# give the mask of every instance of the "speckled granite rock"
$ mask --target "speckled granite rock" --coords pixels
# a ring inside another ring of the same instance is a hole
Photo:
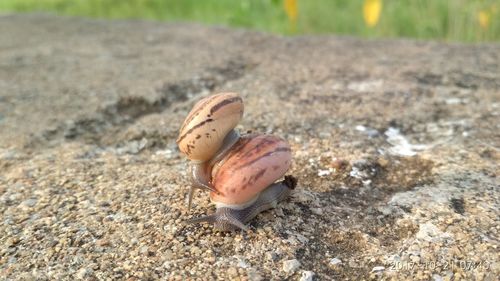
[[[500,275],[499,252],[500,45],[466,45],[400,40],[366,40],[328,36],[286,38],[247,31],[187,24],[172,24],[137,21],[99,21],[39,15],[0,16],[0,279],[53,280],[84,279],[88,280],[207,279],[273,280],[311,278],[316,280],[347,279],[495,280]],[[244,97],[246,110],[240,131],[272,132],[289,140],[294,150],[294,165],[290,172],[300,180],[292,199],[252,220],[250,233],[217,233],[208,225],[183,225],[182,220],[212,211],[206,192],[197,192],[194,211],[186,212],[187,166],[174,144],[181,121],[197,99],[218,91],[238,91]],[[285,272],[283,263],[295,259],[301,268]]]

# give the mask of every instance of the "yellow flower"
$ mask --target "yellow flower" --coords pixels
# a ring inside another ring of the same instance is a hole
[[[284,0],[284,8],[286,13],[288,17],[291,22],[296,22],[298,15],[298,13],[297,0]]]
[[[374,27],[378,22],[380,17],[380,15],[382,8],[382,0],[365,0],[363,6],[363,13],[365,24],[370,27]]]
[[[478,21],[481,28],[486,29],[489,27],[490,23],[490,13],[487,11],[486,11],[483,10],[478,12]]]
[[[492,4],[490,8],[492,14],[496,14],[497,10],[497,5],[496,4]]]

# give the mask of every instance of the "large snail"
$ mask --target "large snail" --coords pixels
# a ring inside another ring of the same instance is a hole
[[[239,228],[247,231],[246,223],[262,211],[275,207],[277,203],[285,199],[296,184],[296,179],[288,175],[282,182],[274,183],[287,172],[291,163],[291,149],[287,142],[282,139],[272,135],[252,134],[240,136],[234,129],[243,114],[243,105],[242,100],[237,94],[229,93],[224,93],[205,98],[196,104],[186,119],[180,131],[180,135],[177,141],[180,149],[192,161],[192,184],[188,196],[188,209],[191,205],[194,188],[202,188],[210,190],[210,200],[215,203],[217,210],[213,215],[193,219],[187,222],[210,222],[214,224],[216,229],[224,231],[233,230]]]

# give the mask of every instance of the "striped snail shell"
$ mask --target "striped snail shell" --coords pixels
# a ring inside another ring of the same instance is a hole
[[[181,128],[177,141],[180,151],[186,155],[191,160],[198,163],[205,162],[213,158],[222,146],[226,137],[237,125],[242,117],[244,109],[242,98],[236,93],[221,93],[204,98],[197,103],[195,105],[186,118]]]
[[[289,144],[281,138],[271,135],[266,135],[253,134],[242,136],[238,142],[234,145],[232,150],[223,160],[216,164],[212,170],[212,184],[219,193],[212,192],[210,195],[212,202],[231,205],[241,205],[254,199],[263,190],[283,176],[289,168],[291,163],[291,150]]]
[[[279,179],[283,177],[290,167],[292,158],[289,144],[281,138],[271,135],[262,135],[252,134],[242,136],[223,159],[214,165],[212,172],[212,184],[216,191],[210,193],[210,198],[217,208],[215,214],[190,220],[189,222],[200,222],[207,221],[215,224],[215,228],[223,231],[232,230],[236,228],[247,230],[246,223],[262,211],[275,207],[277,203],[285,199],[296,184],[296,179],[290,176],[285,177],[284,181],[274,183]]]

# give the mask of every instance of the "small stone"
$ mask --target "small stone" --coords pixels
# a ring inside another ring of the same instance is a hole
[[[28,199],[24,201],[23,200],[23,205],[27,207],[32,207],[36,205],[37,201],[37,199],[33,198],[29,199]]]
[[[232,268],[229,268],[227,272],[229,276],[233,277],[238,276],[238,270],[234,267],[230,267]]]
[[[102,247],[107,246],[111,245],[110,244],[109,240],[105,239],[100,239],[96,241],[96,245]]]
[[[123,268],[124,269],[128,271],[130,271],[132,268],[132,263],[131,265],[130,261],[126,261],[125,263],[124,261]]]
[[[11,237],[11,238],[7,240],[7,245],[10,247],[14,246],[18,243],[19,243],[20,240],[19,237]]]
[[[82,268],[77,272],[76,277],[79,279],[83,279],[81,280],[87,279],[85,278],[92,274],[92,269],[88,268]]]
[[[309,271],[303,271],[300,279],[298,280],[303,281],[312,281],[315,274],[313,273],[315,272]]]
[[[432,280],[435,281],[443,281],[443,279],[440,275],[436,274],[433,274],[432,276]]]
[[[378,162],[378,164],[382,167],[387,167],[389,165],[389,161],[388,159],[384,157],[380,157],[377,162]]]
[[[190,252],[195,255],[199,255],[197,256],[201,255],[201,251],[199,247],[195,246],[194,246],[190,248]]]
[[[259,273],[257,270],[250,268],[249,270],[248,268],[247,274],[248,280],[253,281],[259,281],[263,280],[263,278]]]
[[[310,209],[312,212],[313,213],[317,215],[323,215],[323,211],[322,208],[310,208]]]
[[[302,235],[297,233],[298,234],[295,234],[296,237],[298,241],[299,241],[303,244],[306,244],[309,240],[309,239]]]
[[[216,260],[215,256],[208,256],[210,257],[206,257],[204,260],[211,264],[213,264]]]
[[[283,262],[283,270],[287,273],[292,273],[296,271],[300,266],[301,265],[300,262],[296,259],[291,259],[293,260],[288,260]]]
[[[340,259],[336,258],[332,258],[331,260],[330,258],[329,264],[332,266],[336,266],[342,264],[342,261]]]
[[[243,257],[239,257],[241,258],[238,258],[238,266],[241,268],[249,268],[250,266]]]
[[[265,258],[272,261],[276,261],[277,260],[279,256],[276,253],[272,252],[267,252],[265,256],[267,257]]]
[[[350,163],[346,160],[342,159],[336,159],[332,161],[330,165],[333,169],[338,170],[342,169],[348,165]]]
[[[365,126],[361,125],[357,125],[355,128],[356,130],[362,132],[366,131],[367,128]]]
[[[371,272],[380,272],[385,270],[385,267],[383,266],[377,266],[373,267],[373,268]]]
[[[148,251],[148,246],[142,246],[140,249],[140,253],[143,254],[147,253]]]
[[[438,227],[433,224],[429,222],[419,225],[419,230],[416,235],[416,238],[422,240],[430,242],[437,241],[443,239],[450,238],[450,235],[447,233],[443,233]]]
[[[329,170],[324,170],[320,169],[319,171],[318,169],[318,176],[322,177],[325,176],[330,175],[332,172],[332,170],[328,169]]]

